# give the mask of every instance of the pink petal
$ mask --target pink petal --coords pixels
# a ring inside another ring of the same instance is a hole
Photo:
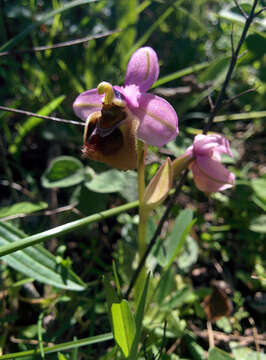
[[[228,140],[223,136],[218,134],[209,135],[205,135],[201,134],[195,137],[194,142],[194,150],[196,155],[208,156],[212,156],[212,155],[214,151],[217,159],[219,159],[220,158],[220,154],[223,153],[227,154],[232,157],[232,154]]]
[[[235,179],[235,175],[224,167],[221,163],[211,158],[204,156],[197,156],[196,160],[190,165],[191,169],[193,173],[195,183],[198,189],[207,193],[215,192],[224,190],[233,186]]]
[[[139,87],[133,84],[134,85],[129,85],[124,87],[116,86],[113,88],[123,95],[129,107],[138,107],[139,103],[139,98],[141,94],[139,90]]]
[[[159,74],[159,67],[158,58],[156,52],[150,47],[143,47],[134,52],[129,61],[126,74],[125,81],[125,86],[133,84],[138,85],[141,92],[147,91],[157,79]]]
[[[140,94],[139,101],[139,107],[135,108],[129,106],[130,110],[137,116],[140,121],[140,125],[138,129],[138,137],[148,143],[148,144],[160,147],[164,145],[168,142],[172,140],[177,136],[178,132],[178,118],[176,113],[172,106],[168,102],[162,98],[152,94]]]
[[[89,115],[94,112],[99,111],[101,110],[102,106],[102,99],[104,95],[99,95],[97,89],[93,89],[84,92],[79,95],[76,99],[73,105],[73,107],[75,114],[83,120],[86,121]]]

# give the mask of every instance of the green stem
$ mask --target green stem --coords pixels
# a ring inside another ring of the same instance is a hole
[[[136,207],[140,204],[136,201],[123,205],[91,215],[82,219],[77,220],[51,229],[28,237],[15,242],[11,244],[5,245],[0,247],[0,257],[14,252],[40,243],[51,238],[58,237],[71,232],[75,230],[79,229],[91,223],[99,221],[118,214],[122,212],[127,211]]]
[[[90,345],[92,344],[110,340],[114,338],[113,337],[112,333],[107,333],[100,335],[96,336],[77,340],[72,341],[63,343],[48,347],[43,347],[43,351],[45,354],[52,353],[59,351],[67,350],[79,347]],[[14,353],[4,355],[0,356],[0,360],[9,359],[13,359],[26,357],[38,354],[40,354],[40,349],[39,347],[35,350],[31,350]]]
[[[141,258],[143,255],[145,251],[146,247],[146,227],[147,219],[144,215],[142,209],[142,207],[144,203],[145,181],[145,156],[147,148],[147,145],[140,141],[138,141],[138,185],[139,207],[139,214],[138,237],[138,241],[139,257]]]

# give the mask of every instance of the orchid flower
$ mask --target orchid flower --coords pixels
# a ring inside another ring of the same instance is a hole
[[[91,159],[104,162],[110,165],[124,170],[137,168],[137,152],[136,150],[137,138],[149,144],[160,147],[172,140],[178,135],[178,119],[175,111],[171,105],[161,97],[146,92],[157,79],[159,74],[159,65],[156,52],[151,47],[142,47],[135,52],[130,59],[127,68],[124,86],[113,86],[106,82],[100,83],[97,88],[90,90],[84,92],[77,97],[73,105],[76,115],[86,122],[83,151],[84,155]]]
[[[221,135],[216,134],[212,135],[203,135],[201,134],[196,136],[192,146],[188,148],[184,155],[191,160],[189,167],[192,171],[195,183],[198,189],[208,194],[214,192],[221,191],[230,188],[234,185],[235,175],[224,167],[221,163],[221,153],[226,154],[232,157],[232,154],[228,140]]]

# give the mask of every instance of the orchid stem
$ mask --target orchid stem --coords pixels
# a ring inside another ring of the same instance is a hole
[[[145,183],[145,156],[147,149],[147,145],[142,142],[138,139],[138,185],[139,207],[139,214],[138,237],[138,261],[142,261],[141,260],[146,250],[146,234],[147,220],[147,216],[144,216],[143,207],[144,203]],[[145,267],[143,266],[141,270],[138,274],[135,284],[134,295],[136,301],[138,302],[138,298],[142,291],[143,287],[143,283],[145,283]]]
[[[145,183],[145,156],[147,149],[147,145],[140,141],[138,141],[138,185],[139,207],[139,215],[138,238],[138,243],[139,257],[141,258],[143,255],[145,251],[146,247],[146,229],[147,219],[144,215],[142,210],[144,201]]]

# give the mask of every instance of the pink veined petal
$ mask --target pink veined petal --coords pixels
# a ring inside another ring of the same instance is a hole
[[[140,96],[141,92],[140,94],[139,87],[136,85],[132,84],[124,87],[116,86],[112,87],[123,95],[129,107],[138,107],[139,103],[138,100]]]
[[[141,92],[146,92],[152,85],[157,79],[159,74],[159,67],[158,58],[156,52],[150,47],[143,47],[137,50],[131,57],[128,64],[127,69],[125,80],[125,86],[133,84],[138,85]]]
[[[177,136],[178,132],[178,118],[176,113],[172,106],[168,102],[162,98],[152,94],[146,94],[142,93],[139,98],[139,108],[131,108],[129,105],[129,109],[137,116],[140,121],[140,125],[138,129],[138,137],[149,144],[160,147],[164,145],[168,142],[172,140]]]
[[[211,158],[203,156],[197,156],[196,160],[192,163],[191,167],[196,185],[199,189],[207,193],[215,192],[224,190],[233,186],[235,179],[235,175],[224,167],[221,163]]]
[[[232,157],[232,154],[228,140],[223,136],[218,134],[209,135],[205,135],[201,134],[195,137],[194,142],[194,150],[196,154],[204,156],[211,155],[214,150],[216,154],[217,159],[221,153],[227,154]]]
[[[99,111],[101,110],[102,106],[102,99],[104,95],[99,95],[97,89],[91,89],[93,90],[89,90],[82,93],[78,96],[73,104],[73,107],[75,114],[83,120],[86,121],[89,115],[94,112]]]

